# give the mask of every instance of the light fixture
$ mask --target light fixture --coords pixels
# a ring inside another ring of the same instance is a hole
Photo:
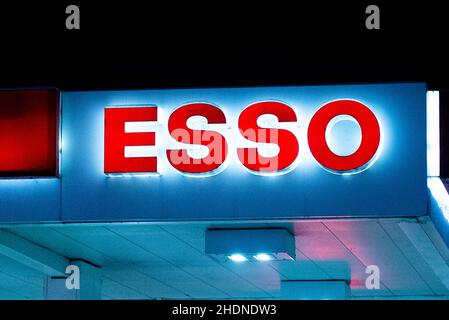
[[[264,253],[260,253],[256,255],[255,254],[254,258],[259,261],[268,261],[273,260],[273,256],[269,254]]]
[[[244,255],[240,254],[231,254],[233,255],[229,255],[228,257],[231,261],[236,262],[243,262],[248,260]]]
[[[244,229],[207,229],[206,234],[205,253],[220,261],[244,262],[242,261],[254,262],[276,260],[295,260],[295,238],[286,228],[246,228]]]

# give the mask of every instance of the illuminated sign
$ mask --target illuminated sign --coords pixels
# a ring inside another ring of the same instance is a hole
[[[43,111],[30,113],[26,123],[14,118],[11,110],[1,109],[0,121],[17,120],[17,125],[0,126],[0,145],[3,149],[0,170],[25,170],[23,164],[43,165],[50,174],[60,162],[59,175],[37,179],[0,179],[0,221],[12,222],[53,221],[76,222],[141,221],[203,221],[312,219],[354,217],[413,217],[428,214],[426,116],[426,85],[421,83],[393,84],[189,89],[61,92],[61,135],[57,136],[56,126],[45,126],[38,119],[46,114],[42,97],[29,98],[22,114],[35,108]],[[52,109],[54,117],[58,117],[57,109]]]
[[[320,217],[414,216],[427,214],[426,155],[426,85],[418,84],[401,84],[190,89],[72,92],[63,94],[62,145],[62,193],[61,216],[64,221],[97,221],[273,219]]]
[[[381,140],[380,126],[378,120],[369,107],[358,101],[345,99],[325,103],[312,118],[308,128],[307,139],[312,155],[321,166],[334,173],[357,173],[368,167],[378,152]],[[105,109],[105,135],[104,172],[109,174],[124,173],[158,173],[158,155],[150,151],[163,147],[156,144],[156,130],[158,122],[158,106],[148,106],[146,107],[122,107]],[[246,168],[255,174],[271,174],[282,173],[293,165],[300,154],[300,144],[293,130],[300,126],[289,130],[277,128],[280,123],[298,123],[298,118],[293,108],[284,103],[272,100],[254,103],[244,109],[238,116],[238,134],[250,141],[271,146],[272,149],[277,147],[276,155],[266,157],[258,151],[258,147],[237,148],[238,161]],[[199,117],[203,118],[205,125],[219,125],[232,129],[223,111],[218,107],[209,103],[190,103],[181,106],[172,112],[168,119],[168,133],[173,140],[191,147],[195,145],[207,148],[204,156],[195,158],[189,155],[188,147],[180,149],[166,149],[164,153],[173,168],[184,174],[202,176],[216,172],[226,161],[230,149],[225,136],[214,130],[194,129],[189,126],[189,121]],[[352,154],[341,156],[332,151],[325,136],[329,126],[346,119],[355,121],[359,126],[361,133],[360,145]],[[259,126],[259,119],[267,116],[275,117],[271,127]]]

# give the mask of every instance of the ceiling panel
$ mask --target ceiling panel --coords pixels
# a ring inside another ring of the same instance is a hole
[[[86,245],[79,242],[79,239],[70,237],[61,231],[68,228],[58,227],[51,228],[51,227],[44,228],[40,227],[26,227],[11,227],[7,230],[30,240],[54,251],[61,255],[68,257],[81,259],[92,262],[96,265],[105,265],[113,261],[112,259],[98,251],[93,249]]]
[[[42,299],[43,293],[43,289],[42,285],[40,286],[24,281],[21,279],[3,272],[0,272],[0,291],[4,290],[15,293],[23,296],[23,298],[30,299]]]
[[[214,264],[212,260],[197,249],[193,247],[185,242],[180,240],[164,230],[156,226],[124,226],[111,226],[105,227],[109,230],[128,240],[131,243],[139,247],[163,260],[167,261],[173,264],[181,266],[185,264],[189,265],[210,266]]]
[[[114,270],[104,269],[103,271],[105,276],[111,279],[124,286],[132,288],[136,291],[145,295],[152,298],[183,298],[185,295],[181,292],[175,288],[165,284],[165,283],[158,280],[152,278],[140,272],[130,269],[118,270]]]
[[[24,293],[18,293],[13,291],[12,292],[10,288],[6,288],[1,285],[0,286],[0,299],[3,300],[28,300],[31,298],[27,298]]]
[[[429,295],[433,292],[406,258],[398,247],[377,221],[372,221],[335,221],[325,222],[325,224],[354,255],[365,265],[377,265],[380,269],[380,278],[383,284],[395,295],[406,295],[412,292],[418,293],[422,295]]]
[[[43,274],[35,270],[31,269],[16,261],[2,255],[0,255],[0,297],[4,296],[8,297],[8,293],[13,297],[19,297],[25,299],[42,299],[43,295]]]
[[[125,238],[120,236],[106,228],[102,226],[71,226],[58,227],[59,232],[70,237],[78,242],[98,251],[113,260],[125,263],[132,262],[139,262],[158,261],[159,259],[151,253],[132,243]]]
[[[140,293],[134,289],[120,284],[108,278],[104,278],[102,285],[102,296],[106,296],[110,299],[122,299],[135,300],[150,299],[152,298],[144,294]]]
[[[399,223],[387,220],[379,221],[379,223],[388,234],[410,264],[416,271],[432,291],[435,295],[449,294],[448,290],[420,254],[399,226]],[[426,234],[420,228],[424,235]]]
[[[315,262],[322,270],[328,274],[330,278],[338,280],[351,280],[351,288],[355,289],[364,288],[365,272],[366,267],[332,232],[324,223],[318,221],[307,223],[295,223],[296,248],[310,260]]]
[[[104,299],[189,299],[193,298],[212,299],[248,298],[259,299],[279,298],[280,281],[285,280],[328,280],[345,279],[351,281],[352,297],[357,298],[394,296],[399,297],[443,295],[449,296],[448,291],[442,283],[440,278],[415,246],[398,226],[404,219],[370,219],[366,220],[318,220],[264,223],[214,223],[213,227],[270,227],[286,226],[295,235],[296,251],[296,261],[281,261],[236,263],[220,261],[204,254],[205,240],[205,230],[212,225],[205,223],[184,223],[156,224],[152,223],[114,224],[13,226],[8,230],[69,258],[79,258],[100,265],[104,275],[103,292]],[[42,274],[0,255],[0,298],[7,296],[37,299],[42,297]],[[365,266],[376,263],[381,269],[381,290],[369,290],[365,288]],[[423,224],[413,219],[405,219],[421,230],[421,234],[429,234],[429,244],[439,239],[427,222]],[[441,252],[441,242],[439,242],[432,252]]]
[[[164,265],[141,266],[135,268],[138,271],[148,275],[172,287],[176,288],[183,293],[187,298],[192,297],[190,298],[204,299],[213,297],[219,299],[229,298],[229,295],[215,287],[214,284],[207,284],[205,281],[190,274],[173,265],[168,264]]]
[[[208,283],[213,284],[218,289],[229,295],[229,297],[236,298],[264,298],[270,295],[268,294],[257,287],[247,280],[224,268],[218,264],[214,266],[186,266],[182,268],[184,270]]]
[[[263,291],[270,297],[279,297],[280,283],[282,277],[277,270],[273,268],[271,264],[267,262],[263,263],[254,262],[239,264],[229,262],[225,263],[225,267],[248,281],[256,287]]]

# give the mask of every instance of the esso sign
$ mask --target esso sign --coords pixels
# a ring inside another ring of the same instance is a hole
[[[181,173],[192,176],[204,176],[221,172],[231,152],[235,152],[239,163],[251,172],[257,174],[281,174],[289,170],[301,155],[302,146],[307,143],[312,155],[321,166],[328,171],[337,174],[354,174],[362,171],[371,165],[378,154],[381,138],[379,121],[369,107],[358,101],[346,99],[330,101],[316,110],[308,125],[307,134],[307,141],[299,141],[295,132],[296,128],[285,126],[289,124],[301,124],[295,111],[287,104],[277,101],[265,101],[253,103],[242,110],[238,117],[237,128],[231,127],[228,119],[220,107],[209,103],[190,103],[182,105],[169,115],[166,125],[169,138],[162,145],[158,140],[161,124],[157,106],[105,108],[104,155],[104,173],[109,174],[138,173],[158,173],[158,161],[164,155],[172,167]],[[348,117],[357,122],[361,133],[361,140],[357,149],[349,155],[341,155],[334,153],[328,143],[326,132],[337,119]],[[238,135],[247,142],[246,146],[237,146],[231,150],[231,145],[223,130],[231,130],[233,135]]]

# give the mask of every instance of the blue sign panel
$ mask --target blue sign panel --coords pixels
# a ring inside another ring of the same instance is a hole
[[[46,178],[34,177],[32,178],[14,178],[0,179],[0,222],[9,223],[46,222],[54,222],[60,220],[60,187],[61,189],[60,179],[56,178]]]
[[[379,85],[314,86],[125,91],[73,92],[62,94],[61,220],[66,221],[212,220],[288,218],[417,216],[427,214],[426,157],[426,89],[425,84],[389,84]],[[182,127],[191,133],[200,129],[215,133],[214,140],[227,143],[220,149],[222,163],[206,165],[202,159],[213,153],[207,147],[197,144],[192,148],[192,140],[180,140],[174,132]],[[268,139],[262,144],[259,135],[252,137],[243,130],[252,127],[283,129],[266,132],[279,134],[276,141]],[[277,159],[276,167],[266,169],[255,160],[252,164],[243,154],[249,150],[264,159]],[[196,160],[199,165],[179,165],[173,160],[175,155]]]

